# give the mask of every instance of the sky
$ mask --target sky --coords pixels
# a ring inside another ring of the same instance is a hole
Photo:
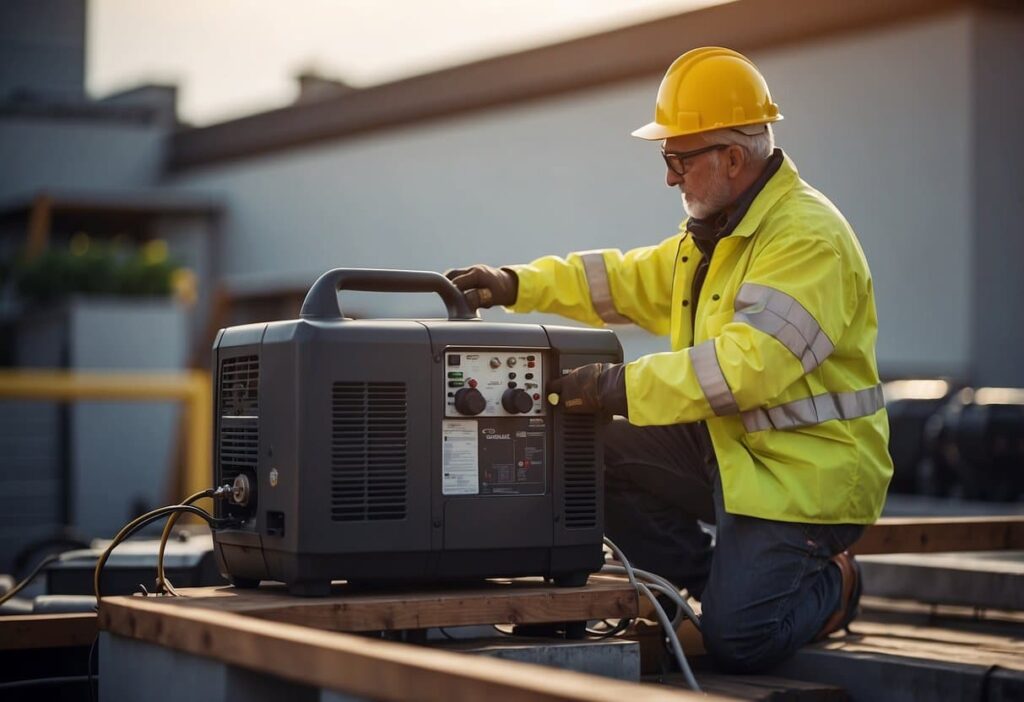
[[[207,124],[284,105],[294,100],[297,90],[295,76],[305,69],[363,87],[492,56],[539,46],[724,2],[722,0],[289,0],[88,0],[87,88],[95,98],[146,82],[178,84],[180,118],[195,125]]]

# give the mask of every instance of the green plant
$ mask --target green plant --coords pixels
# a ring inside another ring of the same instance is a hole
[[[156,239],[140,247],[129,247],[117,244],[91,242],[85,235],[79,234],[72,238],[70,246],[66,248],[52,248],[31,259],[23,255],[16,260],[4,277],[9,278],[18,294],[25,301],[31,303],[47,303],[73,295],[152,296],[163,297],[170,296],[174,290],[172,282],[180,266],[168,258],[165,243]]]

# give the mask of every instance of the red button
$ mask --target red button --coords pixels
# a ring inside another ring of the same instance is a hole
[[[528,362],[527,365],[530,369],[531,368],[535,367],[535,362]]]
[[[471,388],[476,388],[478,384],[477,380],[473,379],[469,379],[468,382],[468,386]]]
[[[533,398],[535,401],[540,399],[540,394],[538,393],[534,393],[533,396]]]

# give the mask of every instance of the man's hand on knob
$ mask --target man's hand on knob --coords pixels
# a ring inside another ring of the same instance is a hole
[[[624,364],[594,363],[577,368],[567,374],[549,381],[546,390],[559,396],[559,403],[568,413],[602,413],[627,416],[627,406]]]
[[[446,272],[446,277],[463,292],[467,302],[472,309],[489,308],[495,305],[501,306],[514,304],[518,294],[518,276],[509,268],[496,268],[485,265],[474,265],[467,268],[453,269]]]

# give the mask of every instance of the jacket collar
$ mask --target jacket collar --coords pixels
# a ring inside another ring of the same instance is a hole
[[[781,155],[782,161],[776,170],[762,186],[750,203],[742,217],[729,234],[730,237],[747,237],[756,232],[765,216],[784,194],[791,190],[799,182],[799,175],[795,165],[789,157],[780,149],[776,149],[774,153]],[[692,219],[688,218],[681,224],[681,231],[685,233],[689,228]],[[757,187],[756,183],[751,188]]]

